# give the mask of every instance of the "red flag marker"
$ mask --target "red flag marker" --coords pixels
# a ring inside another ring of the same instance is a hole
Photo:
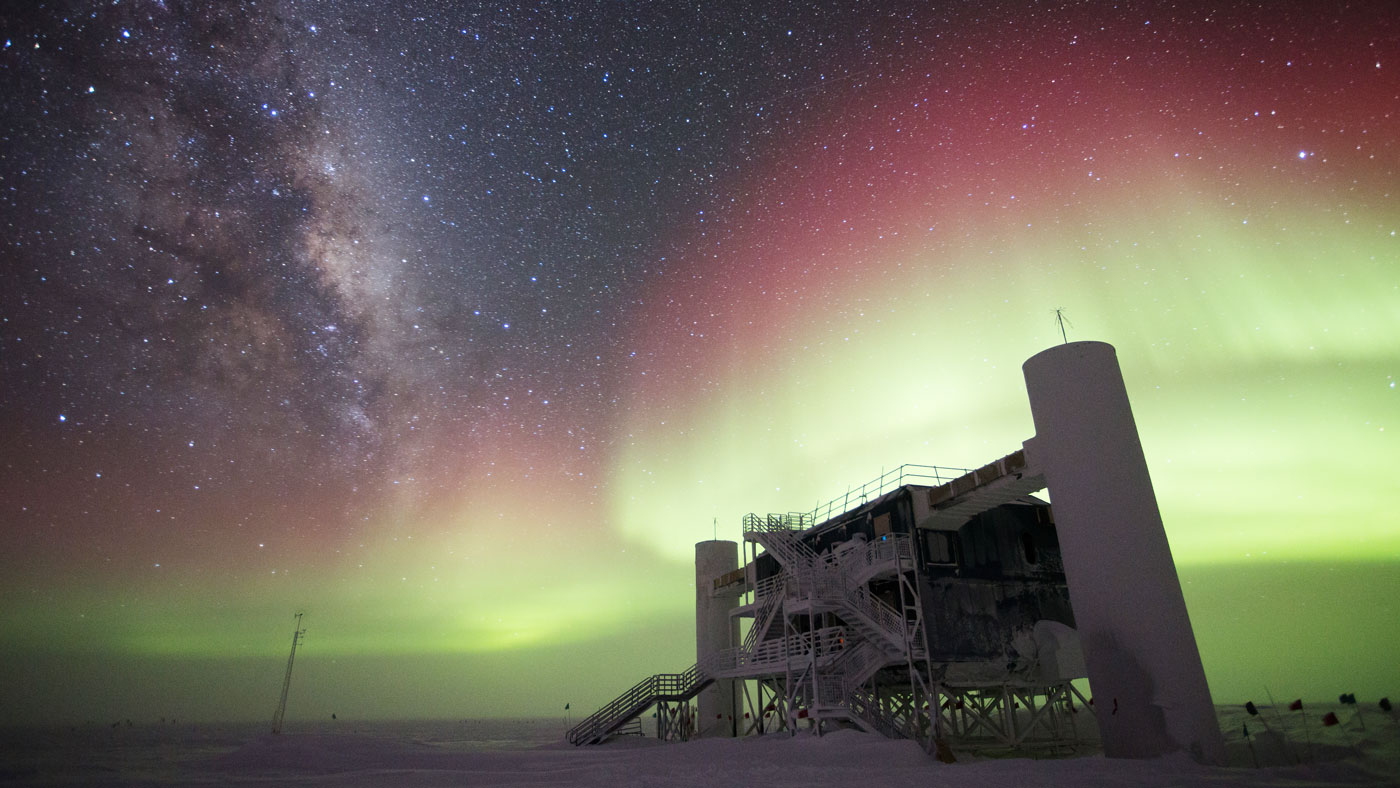
[[[1298,699],[1293,702],[1288,707],[1290,711],[1303,711],[1303,703],[1301,699]]]
[[[1334,712],[1329,712],[1322,718],[1323,726],[1328,727],[1339,724],[1339,720]]]

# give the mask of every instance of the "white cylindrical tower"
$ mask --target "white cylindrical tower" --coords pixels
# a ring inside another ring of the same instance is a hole
[[[1072,607],[1080,637],[1107,757],[1149,757],[1187,749],[1199,762],[1221,764],[1224,760],[1223,741],[1114,348],[1102,342],[1075,342],[1045,350],[1022,365],[1037,436],[1029,444],[1028,459],[1043,468],[1051,499]]]
[[[738,547],[736,541],[712,540],[696,543],[696,644],[697,662],[703,662],[707,655],[738,645],[738,621],[729,614],[739,601],[733,595],[715,596],[713,580],[738,568]],[[736,701],[734,680],[718,680],[701,692],[698,698],[697,728],[702,737],[731,737],[735,735]]]

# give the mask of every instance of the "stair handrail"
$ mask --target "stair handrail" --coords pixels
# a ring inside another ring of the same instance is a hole
[[[798,530],[786,528],[772,528],[774,529],[753,532],[755,540],[778,559],[779,563],[785,566],[795,574],[823,569],[832,570],[837,567],[837,557],[830,554],[818,555],[798,534]]]
[[[608,730],[616,726],[662,696],[683,697],[693,695],[698,686],[710,681],[710,674],[698,663],[681,673],[656,674],[641,681],[608,703],[570,730],[566,738],[572,744],[591,743]]]
[[[614,720],[624,708],[631,708],[641,697],[654,695],[656,676],[649,676],[615,698],[571,729],[568,736],[570,742],[577,745],[581,740],[594,738],[599,728]]]
[[[781,606],[783,598],[780,592],[762,598],[760,605],[754,616],[754,623],[746,634],[742,644],[742,651],[751,652],[761,636],[771,624],[777,611]]]
[[[815,596],[840,603],[863,615],[884,632],[891,642],[902,648],[907,641],[908,635],[902,615],[871,595],[864,582],[852,577],[835,556],[820,556],[788,528],[773,528],[769,530],[755,530],[761,544],[767,549],[779,554],[779,560],[786,565],[793,581],[790,585],[799,591],[810,590]],[[771,515],[762,523],[765,527],[782,522],[781,516]],[[900,540],[894,538],[894,549],[898,555]],[[747,515],[746,520],[759,521],[758,515]]]
[[[864,576],[869,569],[880,567],[892,562],[900,562],[913,559],[913,548],[911,536],[904,534],[889,534],[881,538],[867,542],[862,549],[849,551],[840,555],[839,562],[846,571],[857,576]]]
[[[799,664],[815,657],[819,662],[839,655],[851,646],[853,639],[846,627],[837,625],[818,629],[812,632],[799,632],[781,639],[771,639],[760,642],[751,651],[737,647],[712,653],[705,661],[704,666],[710,676],[719,676],[743,668],[785,667],[794,662]]]
[[[881,600],[870,594],[868,587],[862,584],[847,588],[847,600],[853,603],[849,606],[865,615],[880,626],[882,630],[891,636],[897,635],[902,639],[905,635],[905,628],[903,616]]]
[[[784,586],[790,577],[790,572],[781,568],[778,572],[768,577],[758,580],[755,584],[754,588],[755,600],[771,596],[783,596]]]
[[[851,692],[861,687],[874,671],[866,671],[873,664],[877,670],[886,662],[884,653],[868,641],[862,641],[859,645],[847,651],[843,658],[842,666],[844,676],[843,697]]]

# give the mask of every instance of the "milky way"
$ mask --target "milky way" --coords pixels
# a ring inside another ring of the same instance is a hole
[[[1394,638],[1374,625],[1395,611],[1400,541],[1377,468],[1395,456],[1399,314],[1400,39],[1384,2],[1320,11],[1309,5],[918,3],[655,5],[148,1],[38,4],[0,16],[0,212],[6,231],[0,286],[0,648],[33,671],[0,680],[5,706],[48,718],[105,717],[120,707],[187,717],[262,716],[294,610],[308,611],[306,715],[331,705],[363,715],[550,713],[561,695],[590,703],[648,673],[687,665],[692,543],[735,536],[742,512],[805,509],[904,462],[978,466],[1031,436],[1018,364],[1059,337],[1053,309],[1064,308],[1072,339],[1102,339],[1118,346],[1212,683],[1230,695],[1254,686],[1261,662],[1276,681],[1324,691],[1319,675],[1337,668],[1371,681]],[[1281,665],[1275,620],[1298,609],[1299,576],[1335,600],[1297,621],[1312,651]],[[208,672],[245,691],[202,692]]]

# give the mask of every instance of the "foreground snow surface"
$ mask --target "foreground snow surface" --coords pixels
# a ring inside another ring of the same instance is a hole
[[[1202,767],[1181,755],[1146,761],[1109,760],[1093,753],[1055,759],[961,756],[957,764],[940,764],[910,742],[890,740],[846,729],[822,737],[774,735],[737,740],[714,739],[667,745],[651,739],[621,739],[599,747],[575,748],[560,741],[563,725],[556,720],[290,725],[280,737],[262,733],[262,726],[120,725],[41,731],[7,731],[0,740],[0,783],[19,785],[583,786],[930,786],[1144,786],[1224,785],[1298,787],[1319,785],[1400,786],[1400,722],[1378,715],[1325,729],[1285,715],[1273,715],[1273,727],[1287,736],[1274,736],[1240,712],[1221,709],[1233,768]],[[1240,733],[1247,722],[1252,723],[1253,755]]]

